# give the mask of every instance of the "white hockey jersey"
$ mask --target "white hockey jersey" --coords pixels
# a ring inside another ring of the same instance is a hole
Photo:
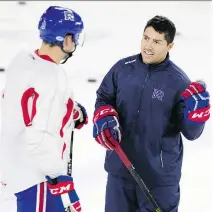
[[[37,52],[30,53],[28,52],[21,52],[16,57],[8,68],[6,75],[6,85],[2,96],[1,126],[0,165],[2,176],[2,180],[13,193],[22,191],[38,183],[46,181],[45,176],[47,175],[54,178],[60,175],[66,174],[70,139],[71,132],[73,124],[73,113],[74,103],[72,90],[70,86],[70,82],[63,69],[46,56],[38,56]]]

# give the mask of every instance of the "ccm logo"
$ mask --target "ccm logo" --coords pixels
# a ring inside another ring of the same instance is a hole
[[[50,191],[53,195],[59,195],[70,192],[72,189],[73,191],[73,186],[70,184],[69,184],[65,186],[61,186],[57,188],[51,188]]]
[[[112,113],[116,111],[112,108],[111,109],[107,108],[108,109],[105,109],[101,111],[100,110],[100,115],[104,115],[106,113]]]
[[[196,122],[196,121],[198,122],[202,121],[204,122],[208,120],[210,116],[210,106],[207,108],[203,109],[199,109],[190,114],[189,115],[189,119]]]
[[[194,113],[192,116],[193,119],[198,118],[200,118],[205,117],[210,115],[210,110],[206,110],[208,111],[198,113]]]
[[[101,107],[97,110],[95,115],[93,119],[93,122],[97,121],[97,120],[102,118],[106,116],[112,115],[113,116],[117,116],[117,113],[114,108],[107,106],[103,106]]]

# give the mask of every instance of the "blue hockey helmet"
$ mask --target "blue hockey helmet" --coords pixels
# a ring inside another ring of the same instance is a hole
[[[44,41],[48,43],[57,45],[62,47],[64,39],[68,33],[72,35],[73,42],[74,42],[76,46],[81,44],[80,42],[80,38],[83,31],[84,26],[83,22],[81,18],[77,13],[70,9],[58,6],[50,6],[43,14],[40,19],[38,26],[38,28],[40,32],[40,38]]]

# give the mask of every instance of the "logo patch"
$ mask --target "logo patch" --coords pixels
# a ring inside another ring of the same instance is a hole
[[[163,101],[164,93],[164,92],[158,89],[154,89],[152,96],[153,99],[157,98],[158,100]]]

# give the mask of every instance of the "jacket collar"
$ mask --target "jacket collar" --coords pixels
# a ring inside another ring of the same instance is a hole
[[[170,63],[170,59],[169,59],[170,57],[169,52],[166,57],[161,63],[153,64],[145,64],[143,61],[141,53],[139,55],[139,60],[149,69],[147,70],[154,71],[158,71],[163,69],[166,70],[168,70],[164,68]]]

